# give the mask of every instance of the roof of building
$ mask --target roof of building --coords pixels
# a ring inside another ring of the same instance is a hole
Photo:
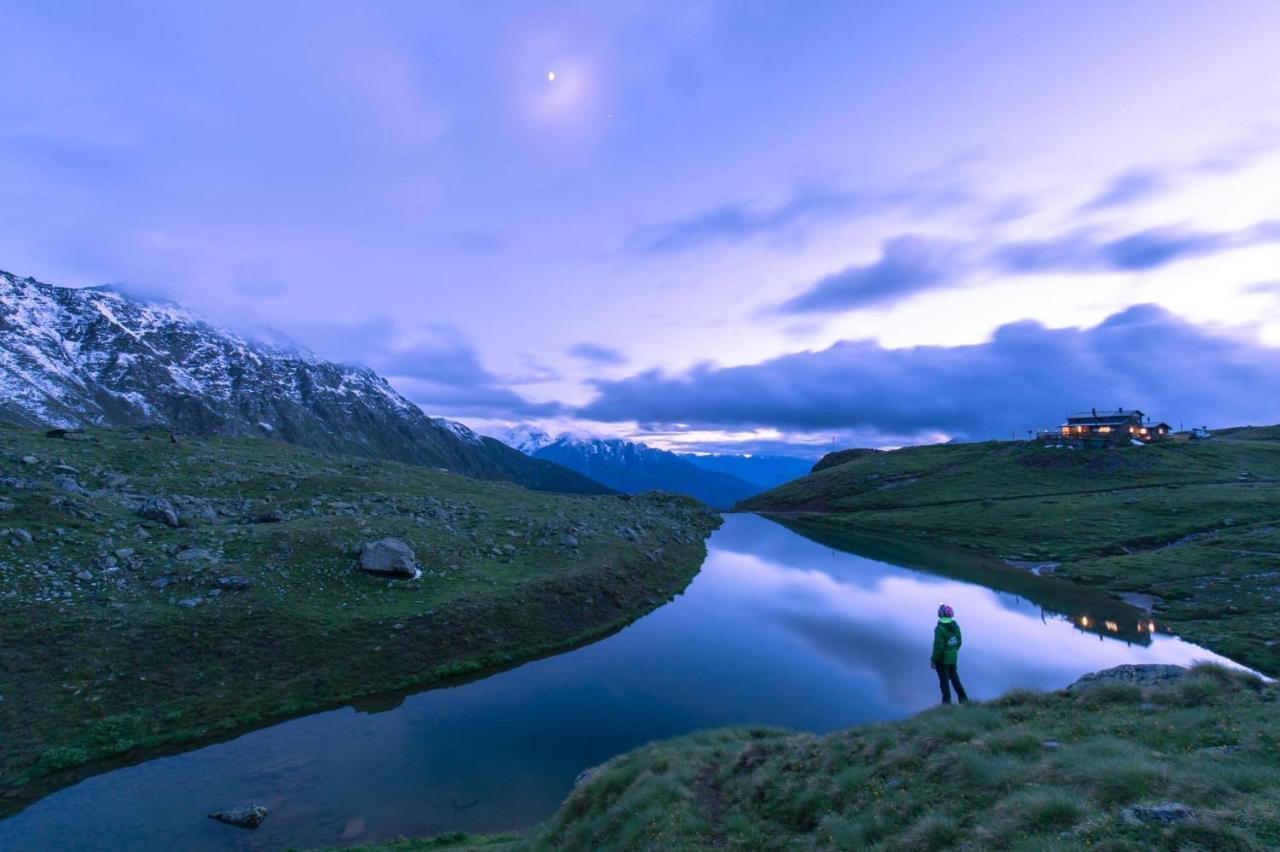
[[[1069,414],[1066,421],[1071,424],[1096,424],[1103,425],[1129,422],[1136,417],[1139,421],[1146,415],[1140,410],[1120,409],[1096,410]]]

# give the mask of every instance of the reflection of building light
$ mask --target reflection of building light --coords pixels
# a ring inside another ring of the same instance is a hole
[[[1081,616],[1080,622],[1081,626],[1086,628],[1090,626],[1090,619],[1086,616]]]
[[[1118,632],[1118,626],[1115,621],[1107,620],[1105,623],[1107,630],[1111,632]]]
[[[1156,628],[1156,626],[1153,621],[1149,622],[1148,623],[1148,629],[1150,632],[1154,632]]]

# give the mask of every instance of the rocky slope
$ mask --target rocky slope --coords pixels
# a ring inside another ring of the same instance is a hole
[[[39,795],[104,767],[101,758],[126,760],[363,695],[422,686],[445,677],[524,659],[618,628],[685,588],[705,557],[704,540],[720,519],[690,499],[663,494],[586,496],[543,493],[413,465],[315,452],[272,440],[197,435],[174,445],[160,429],[106,429],[49,438],[44,433],[0,424],[0,731],[22,734],[0,737],[0,819]]]
[[[551,462],[569,468],[619,491],[633,494],[655,489],[693,497],[715,508],[726,508],[761,491],[762,487],[726,473],[703,469],[676,454],[640,443],[616,439],[584,438],[565,434],[554,439],[542,432],[525,429],[511,436],[513,445],[537,459]]]
[[[532,488],[577,493],[602,493],[609,490],[566,469],[524,455],[494,439],[479,436],[460,424],[429,417],[370,369],[325,361],[308,353],[249,340],[211,325],[177,306],[136,301],[105,288],[65,289],[0,271],[0,420],[24,426],[158,426],[186,434],[217,434],[271,437],[324,451],[350,453],[443,468],[481,479],[507,479]]]

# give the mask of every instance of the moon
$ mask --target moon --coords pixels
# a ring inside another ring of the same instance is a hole
[[[554,82],[556,79],[556,73],[553,71],[548,71],[547,78],[548,82]]]

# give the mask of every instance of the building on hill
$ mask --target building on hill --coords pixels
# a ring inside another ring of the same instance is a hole
[[[1068,415],[1065,422],[1056,430],[1039,433],[1038,440],[1044,443],[1053,443],[1079,447],[1097,447],[1120,446],[1166,440],[1171,436],[1171,427],[1166,422],[1153,422],[1140,410],[1118,409],[1100,411],[1095,408],[1089,411]]]

